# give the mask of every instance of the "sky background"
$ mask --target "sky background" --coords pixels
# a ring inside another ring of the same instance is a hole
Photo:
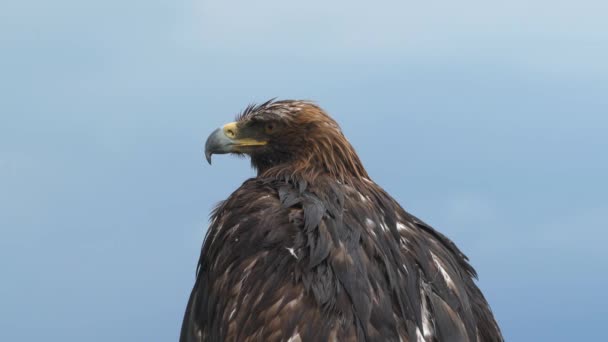
[[[608,180],[608,4],[605,0],[417,1],[223,1],[188,0],[78,1],[2,0],[0,8],[0,341],[176,341],[211,208],[253,174],[246,160],[219,155],[211,168],[203,160],[203,144],[210,131],[229,121],[248,104],[273,97],[314,99],[339,121],[372,177],[407,209],[448,235],[465,251],[480,274],[480,284],[508,341],[555,341],[598,340],[605,336],[608,313],[608,249]]]

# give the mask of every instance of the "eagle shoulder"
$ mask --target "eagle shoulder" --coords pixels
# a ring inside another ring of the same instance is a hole
[[[389,309],[402,320],[402,328],[408,331],[409,340],[420,341],[447,340],[452,341],[503,341],[502,337],[488,304],[475,283],[476,273],[469,263],[467,258],[456,246],[453,242],[430,226],[404,210],[393,198],[373,182],[369,181],[365,187],[352,187],[347,190],[347,209],[360,225],[364,225],[366,229],[362,239],[362,244],[371,260],[376,260],[376,264],[369,268],[381,270],[383,274],[376,275],[371,279],[386,279],[386,283],[378,286],[375,296],[380,296],[387,292],[392,293],[392,304]],[[412,338],[412,328],[407,326],[414,326],[415,338]]]

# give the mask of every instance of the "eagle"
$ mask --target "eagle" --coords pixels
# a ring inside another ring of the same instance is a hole
[[[486,299],[474,281],[477,275],[467,258],[451,240],[421,220],[406,211],[384,190],[371,179],[354,149],[335,120],[311,101],[274,99],[259,105],[249,105],[233,122],[215,130],[206,141],[205,154],[209,164],[213,154],[232,154],[249,156],[257,176],[246,181],[213,211],[196,270],[196,280],[187,305],[182,325],[180,342],[223,341],[276,341],[295,342],[318,341],[390,341],[413,342],[450,341],[504,341]]]

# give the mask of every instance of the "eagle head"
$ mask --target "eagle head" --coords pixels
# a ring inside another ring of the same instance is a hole
[[[350,177],[368,177],[354,149],[343,134],[339,126],[325,111],[311,101],[291,100],[275,101],[271,100],[259,105],[250,105],[238,116],[237,120],[215,130],[206,141],[205,154],[209,164],[213,154],[225,154],[229,153],[250,156],[252,165],[260,175],[273,176],[297,177],[306,180],[325,174],[344,180]]]

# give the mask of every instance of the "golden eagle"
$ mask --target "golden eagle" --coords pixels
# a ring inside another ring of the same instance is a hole
[[[206,142],[205,153],[210,163],[212,154],[231,153],[249,155],[258,176],[248,180],[214,210],[198,265],[196,279],[186,310],[180,337],[180,342],[221,341],[407,341],[411,342],[452,341],[503,341],[500,330],[484,297],[474,282],[476,275],[467,258],[448,238],[405,210],[369,177],[359,158],[336,122],[314,103],[294,100],[272,101],[248,107],[237,119],[212,133]]]

